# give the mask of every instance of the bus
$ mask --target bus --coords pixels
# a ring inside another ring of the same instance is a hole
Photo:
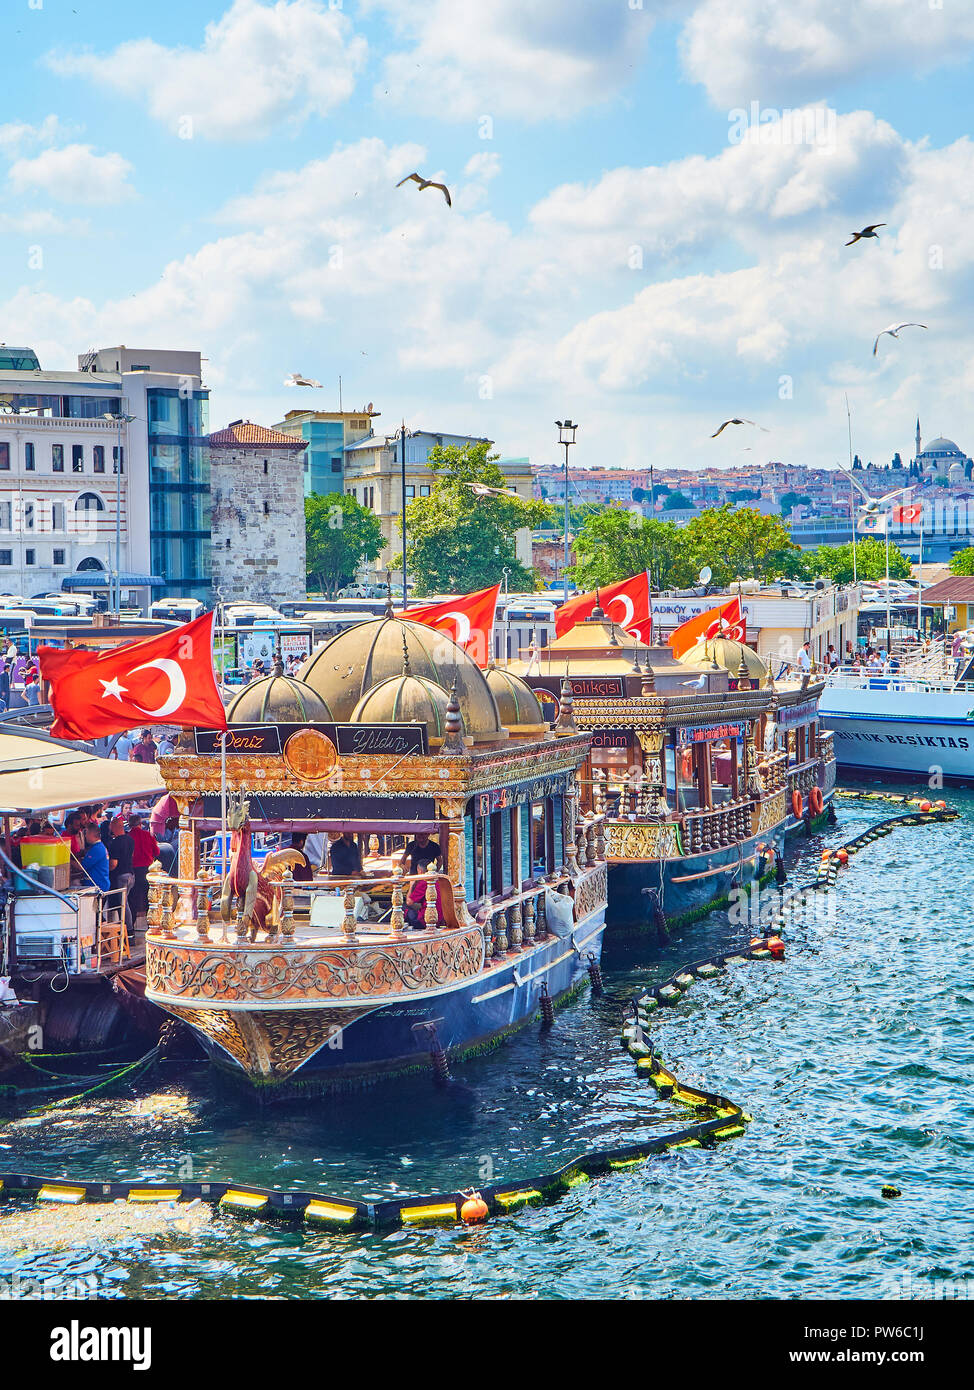
[[[204,604],[200,600],[175,597],[156,599],[149,606],[149,617],[155,619],[165,619],[181,623],[188,623],[201,616],[206,610]]]

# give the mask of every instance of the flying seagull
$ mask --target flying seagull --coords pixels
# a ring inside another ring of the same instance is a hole
[[[715,438],[729,425],[740,425],[745,424],[755,426],[769,433],[767,427],[757,426],[755,421],[735,417],[724,421],[710,438]]]
[[[487,497],[487,496],[512,498],[516,500],[520,500],[518,494],[513,490],[503,489],[492,487],[479,483],[465,482],[464,485],[468,487],[477,497]]]
[[[289,387],[303,386],[304,387],[322,388],[322,384],[318,381],[307,377],[299,373],[292,373],[285,380],[283,384]]]
[[[432,187],[441,191],[445,198],[447,205],[452,207],[452,200],[449,190],[445,184],[424,178],[414,171],[396,184],[397,189],[408,181],[413,181],[417,183],[421,191]]]
[[[911,321],[909,322],[890,325],[881,331],[877,336],[874,343],[873,356],[877,356],[878,344],[881,337],[887,334],[898,339],[899,331],[908,326],[917,326],[926,329],[927,325]]]
[[[870,224],[860,231],[851,233],[851,240],[844,245],[849,246],[861,239],[868,238],[877,238],[877,229],[888,224],[882,223],[880,224]]]

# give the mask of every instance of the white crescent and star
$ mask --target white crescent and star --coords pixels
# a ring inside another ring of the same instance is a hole
[[[623,606],[624,615],[620,622],[620,626],[627,628],[634,618],[634,605],[632,600],[627,594],[617,594],[609,601],[607,606],[611,608],[611,605],[616,602],[620,602]]]
[[[169,658],[159,658],[134,668],[128,673],[130,677],[144,669],[158,669],[168,678],[170,687],[168,697],[158,708],[148,709],[136,703],[136,708],[148,716],[164,719],[173,713],[185,701],[187,693],[186,681],[179,662]]]
[[[457,629],[456,644],[464,647],[471,637],[471,625],[469,617],[464,613],[457,611],[451,611],[443,615],[444,619],[453,619],[456,623]]]
[[[99,682],[104,686],[102,699],[113,697],[121,701],[123,692],[128,688],[121,685],[117,676],[108,681],[99,678]]]

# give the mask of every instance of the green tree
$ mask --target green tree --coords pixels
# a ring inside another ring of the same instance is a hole
[[[837,584],[852,583],[854,575],[852,542],[837,546],[819,546],[811,555],[811,565],[816,575],[827,577]],[[855,542],[855,572],[859,580],[873,580],[886,577],[886,543],[871,536]],[[890,545],[889,572],[891,578],[908,578],[912,572],[910,562],[898,547]]]
[[[951,558],[949,565],[950,573],[957,575],[969,576],[974,575],[974,547],[968,547],[955,553]]]
[[[427,461],[435,477],[430,496],[409,502],[406,509],[408,568],[415,582],[417,597],[436,592],[466,593],[500,582],[506,567],[510,590],[532,590],[538,585],[534,572],[517,561],[514,534],[521,529],[553,524],[559,508],[535,500],[527,501],[510,496],[478,495],[473,486],[483,486],[506,492],[509,483],[496,464],[497,454],[489,455],[487,442],[457,446],[434,446]]]
[[[691,499],[681,492],[675,491],[668,493],[663,502],[662,511],[672,510],[692,508],[693,504]]]
[[[580,589],[586,591],[622,580],[643,570],[649,571],[651,585],[654,589],[691,584],[695,579],[696,573],[687,557],[682,532],[674,523],[639,517],[636,513],[616,509],[603,511],[587,518],[575,541],[576,562],[568,574]]]
[[[791,491],[783,494],[780,500],[781,510],[781,516],[787,518],[791,513],[795,505],[811,505],[811,496]]]
[[[332,493],[326,495],[314,494],[305,498],[306,560],[309,587],[329,598],[334,598],[340,588],[352,582],[361,564],[375,560],[385,545],[379,519],[351,495]]]
[[[638,503],[642,502],[647,495],[646,491],[637,485],[632,488],[632,498],[634,502]]]
[[[725,504],[722,508],[705,510],[691,520],[685,529],[686,545],[696,567],[710,566],[714,585],[725,585],[739,578],[754,578],[768,580],[791,574],[798,563],[794,553],[799,549],[792,541],[780,518],[765,516],[750,507],[733,511]]]
[[[727,500],[732,504],[760,499],[761,493],[759,489],[754,489],[743,488],[729,491],[727,495]]]

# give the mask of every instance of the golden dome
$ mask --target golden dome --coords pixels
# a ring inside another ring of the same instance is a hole
[[[474,660],[441,631],[399,618],[382,618],[363,622],[333,637],[313,652],[301,669],[299,677],[323,698],[338,722],[349,721],[364,696],[376,686],[403,674],[405,649],[409,674],[449,691],[455,675],[465,734],[478,744],[507,738],[488,681]]]
[[[521,677],[491,664],[486,673],[486,681],[494,697],[503,726],[512,734],[540,736],[547,731],[547,725],[538,697]]]
[[[753,649],[733,639],[719,636],[714,638],[701,639],[679,658],[680,664],[700,668],[710,667],[713,659],[736,680],[743,657],[749,678],[762,688],[767,682],[767,670],[764,662]]]
[[[226,709],[227,723],[234,725],[265,723],[278,724],[300,724],[312,722],[331,722],[335,719],[326,701],[313,689],[299,679],[283,676],[270,676],[250,683],[237,692]]]
[[[382,681],[363,695],[353,710],[350,722],[367,724],[406,723],[421,723],[427,726],[430,748],[443,744],[446,728],[446,716],[449,694],[442,686],[433,681],[403,673],[398,676]]]

